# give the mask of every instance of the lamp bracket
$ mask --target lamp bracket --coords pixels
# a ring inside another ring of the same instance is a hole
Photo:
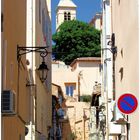
[[[40,53],[40,56],[43,58],[47,56],[48,54],[47,48],[50,46],[41,46],[29,47],[21,46],[17,45],[17,60],[20,61],[21,56],[27,54],[27,53],[36,52]]]
[[[113,54],[117,53],[117,47],[112,47],[110,48],[104,48],[100,49],[103,50],[101,51],[108,50]]]

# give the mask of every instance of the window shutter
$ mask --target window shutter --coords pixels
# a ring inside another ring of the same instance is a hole
[[[73,86],[70,86],[70,96],[73,96]]]
[[[69,95],[69,88],[70,87],[66,86],[66,95]]]

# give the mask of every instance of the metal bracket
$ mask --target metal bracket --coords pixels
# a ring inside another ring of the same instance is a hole
[[[103,50],[109,50],[112,54],[116,54],[117,52],[117,47],[112,47],[110,48],[102,48],[101,50],[105,51]]]
[[[47,48],[50,46],[42,46],[28,47],[21,46],[17,45],[17,60],[20,61],[20,57],[23,55],[28,54],[26,53],[37,52],[41,54],[39,55],[43,58],[47,56],[49,52],[48,53]]]

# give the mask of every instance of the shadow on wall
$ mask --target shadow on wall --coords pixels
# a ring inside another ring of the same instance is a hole
[[[52,123],[53,131],[53,137],[57,140],[62,140],[60,139],[67,140],[78,140],[83,138],[84,136],[86,140],[87,136],[88,138],[88,125],[89,119],[88,115],[90,103],[89,105],[89,97],[88,100],[86,95],[86,99],[84,95],[83,99],[87,102],[79,102],[75,101],[72,97],[68,97],[65,99],[63,95],[64,95],[62,91],[60,86],[55,84],[52,84],[52,108],[53,112],[52,113],[52,119],[53,125]],[[67,106],[66,104],[67,101]],[[58,133],[57,131],[58,129]]]
[[[57,97],[53,95],[52,97],[53,101],[52,99],[53,108],[52,111],[53,109],[52,116],[52,123],[53,121],[52,127],[50,131],[52,131],[50,135],[50,136],[52,139],[61,140],[61,139],[68,140],[75,140],[76,136],[74,132],[72,132],[68,116],[67,115],[67,107],[65,103],[65,100],[60,97],[63,97],[59,95],[57,99]]]
[[[75,140],[76,136],[74,132],[72,131],[70,123],[67,112],[68,112],[68,107],[66,105],[66,99],[64,98],[62,90],[60,86],[55,84],[52,84],[52,124],[51,133],[49,137],[52,137],[52,139],[59,140]]]
[[[62,138],[65,140],[76,140],[77,136],[76,137],[76,133],[73,127],[73,130],[72,127],[70,123],[71,119],[70,121],[70,118],[68,118],[68,111],[69,107],[65,105],[67,104],[65,103],[66,101],[67,100],[64,101],[62,106],[65,113],[64,119],[65,119],[62,123],[62,129],[63,133],[62,134]],[[74,113],[74,108],[69,108],[72,109],[73,109],[73,115]]]

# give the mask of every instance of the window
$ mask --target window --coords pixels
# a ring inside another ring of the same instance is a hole
[[[73,96],[74,90],[74,86],[72,85],[66,85],[66,95],[71,96]]]
[[[64,12],[64,21],[72,20],[71,19],[71,13],[69,12]]]
[[[71,20],[71,15],[69,11],[68,14],[68,20]]]
[[[68,13],[64,12],[64,21],[67,21],[67,14]]]

